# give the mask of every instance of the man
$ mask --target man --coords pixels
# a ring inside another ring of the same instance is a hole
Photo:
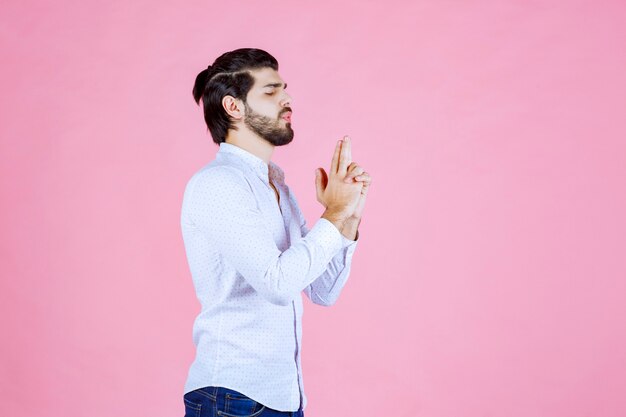
[[[295,135],[291,126],[291,97],[286,93],[287,84],[279,77],[277,60],[266,52],[258,49],[244,48],[225,53],[197,76],[193,90],[195,102],[203,102],[205,121],[213,139],[219,146],[215,159],[194,174],[186,185],[181,212],[181,226],[188,261],[201,310],[194,323],[193,336],[197,354],[190,368],[184,391],[186,416],[302,416],[306,404],[300,363],[302,302],[302,290],[313,303],[329,306],[335,302],[349,275],[351,261],[358,239],[358,230],[371,177],[351,159],[351,145],[348,137],[337,142],[328,175],[321,167],[316,170],[316,199],[326,208],[321,217],[310,230],[295,198],[285,183],[283,170],[270,160],[275,147],[289,144]]]

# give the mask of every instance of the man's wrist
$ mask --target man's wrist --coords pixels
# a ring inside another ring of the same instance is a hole
[[[323,213],[321,217],[329,221],[334,224],[340,232],[343,228],[345,223],[350,216],[338,210],[326,209],[324,213]]]
[[[343,227],[341,228],[341,232],[344,237],[352,241],[356,241],[358,237],[358,228],[361,221],[361,217],[349,216],[343,223]]]

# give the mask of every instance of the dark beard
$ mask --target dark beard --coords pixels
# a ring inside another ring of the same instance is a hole
[[[261,115],[255,112],[245,103],[246,114],[244,118],[244,124],[252,131],[270,143],[275,146],[282,146],[291,142],[294,136],[294,132],[290,122],[286,123],[285,127],[281,127],[281,118],[274,120],[269,117]]]

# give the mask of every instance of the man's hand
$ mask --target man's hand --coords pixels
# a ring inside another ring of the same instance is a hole
[[[326,212],[334,219],[342,223],[348,218],[353,215],[361,198],[362,183],[358,181],[344,181],[348,172],[348,167],[351,162],[351,150],[349,138],[346,137],[345,140],[339,140],[336,146],[334,154],[331,163],[330,173],[327,175],[323,168],[316,169],[316,184],[317,200],[326,208]]]
[[[360,223],[367,195],[371,181],[371,176],[355,163],[351,159],[351,143],[350,138],[346,136],[343,141],[339,140],[333,159],[338,161],[338,175],[340,166],[343,174],[342,164],[346,164],[345,174],[342,180],[344,184],[361,184],[360,192],[356,199],[356,204],[353,202],[345,206],[343,210],[330,209],[326,203],[324,192],[328,184],[328,177],[322,168],[316,169],[316,184],[318,200],[328,208],[322,217],[326,218],[335,224],[345,237],[349,239],[354,240],[358,238],[358,227]],[[331,166],[331,175],[334,169]]]
[[[365,204],[368,191],[371,184],[371,176],[361,167],[354,162],[352,162],[348,168],[348,173],[344,180],[345,182],[350,183],[355,181],[363,183],[359,200],[351,217],[360,221],[363,211]]]
[[[354,240],[358,240],[358,228],[360,224],[367,195],[371,182],[371,176],[361,167],[352,161],[348,167],[348,173],[344,180],[345,182],[350,183],[356,181],[362,182],[363,186],[359,200],[353,213],[343,224],[343,227],[340,232],[349,239]]]

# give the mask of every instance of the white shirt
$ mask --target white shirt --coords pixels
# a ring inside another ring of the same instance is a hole
[[[306,406],[300,359],[301,344],[302,290],[314,304],[329,306],[336,301],[349,275],[351,260],[358,241],[345,238],[332,222],[320,217],[310,231],[294,196],[284,182],[284,173],[274,162],[266,164],[262,159],[239,147],[223,142],[215,158],[192,176],[185,187],[181,215],[182,235],[195,290],[202,309],[193,323],[193,341],[196,346],[196,356],[189,370],[184,393],[206,386],[221,386],[235,390],[270,408],[281,411],[295,411]],[[279,191],[279,204],[269,178]]]

